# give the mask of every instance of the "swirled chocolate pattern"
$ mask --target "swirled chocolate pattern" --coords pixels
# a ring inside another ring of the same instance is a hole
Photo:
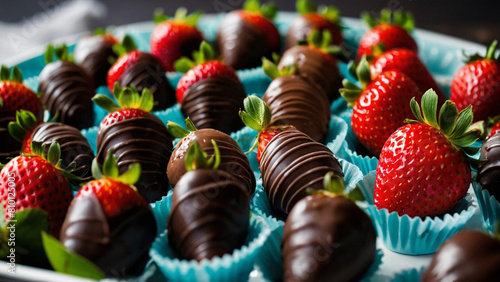
[[[107,218],[95,194],[88,193],[74,199],[71,204],[61,230],[60,236],[61,242],[68,250],[83,256],[96,264],[107,276],[120,277],[136,276],[142,273],[149,258],[149,249],[156,235],[156,223],[152,212],[149,206],[138,206],[130,209],[112,218]]]
[[[147,202],[154,202],[161,199],[167,193],[169,186],[166,170],[173,144],[173,138],[168,132],[166,127],[160,119],[153,115],[123,120],[105,127],[98,132],[97,141],[97,154],[98,162],[102,165],[109,149],[113,148],[116,155],[120,173],[124,173],[132,163],[141,163],[141,176],[139,180],[135,185],[139,193],[144,197]]]
[[[497,133],[486,139],[481,148],[481,159],[486,161],[481,165],[477,175],[477,180],[481,185],[483,189],[487,189],[491,195],[495,196],[495,198],[500,202],[500,133]]]
[[[328,59],[325,55],[306,46],[296,46],[287,50],[283,55],[278,65],[278,68],[298,64],[299,74],[305,77],[313,83],[318,84],[325,92],[330,102],[331,102],[340,96],[338,89],[342,87],[342,78],[338,66],[333,58]]]
[[[232,80],[219,78],[206,78],[195,83],[188,88],[185,93],[181,105],[181,112],[186,116],[190,118],[198,129],[209,128],[216,129],[228,134],[238,130],[244,126],[238,114],[239,110],[243,108],[243,101],[246,96],[244,89],[241,83]]]
[[[271,50],[267,43],[265,34],[240,16],[237,11],[233,11],[225,16],[221,23],[217,32],[216,39],[217,48],[222,57],[223,62],[237,70],[257,67],[262,65],[262,57],[264,56],[270,59],[273,52],[279,52],[279,50]]]
[[[305,134],[297,130],[290,129],[279,133],[271,140],[263,151],[260,163],[261,175],[264,189],[271,205],[276,211],[288,214],[293,207],[298,201],[307,196],[306,189],[323,190],[323,178],[327,172],[332,171],[338,176],[343,177],[342,167],[334,155],[327,147],[320,143],[313,140]]]
[[[167,223],[167,232],[170,245],[182,259],[195,259],[199,261],[230,253],[244,244],[248,232],[250,207],[250,196],[243,184],[226,172],[220,170],[198,169],[187,172],[178,182],[173,191],[171,208]]]
[[[342,196],[331,197],[320,194],[308,196],[297,203],[288,216],[285,226],[282,240],[283,276],[283,281],[358,281],[374,260],[376,249],[376,234],[371,220],[366,213],[353,202]]]
[[[327,133],[331,115],[329,103],[322,89],[310,83],[305,79],[297,75],[286,75],[288,76],[278,77],[272,81],[262,99],[270,108],[274,124],[292,125],[313,139],[319,142],[324,142]]]
[[[32,140],[42,142],[46,145],[46,154],[48,151],[49,147],[52,142],[56,141],[59,143],[61,151],[61,167],[66,170],[72,162],[75,162],[75,168],[71,173],[76,176],[82,178],[81,182],[86,182],[92,179],[91,167],[94,154],[86,138],[82,135],[80,131],[74,127],[60,123],[52,122],[43,123],[35,128],[32,134]]]
[[[192,132],[178,143],[171,156],[167,168],[167,174],[171,185],[174,187],[181,177],[186,173],[185,160],[184,158],[189,148],[195,141],[198,142],[209,158],[213,155],[214,151],[211,140],[215,141],[220,152],[221,158],[221,162],[218,169],[227,172],[244,184],[250,194],[254,194],[256,183],[255,177],[250,165],[248,159],[239,146],[237,142],[228,135],[220,131],[212,129],[201,129]]]
[[[12,121],[16,121],[15,115],[15,111],[6,111],[0,109],[0,138],[2,145],[0,148],[0,163],[5,164],[13,157],[17,156],[20,153],[22,145],[21,143],[11,137],[8,130],[8,124]]]
[[[153,110],[156,111],[165,109],[175,104],[176,102],[175,91],[167,80],[165,71],[159,60],[151,54],[142,51],[139,59],[125,71],[118,81],[119,81],[121,87],[134,85],[140,93],[144,88],[148,88],[154,96],[154,105]]]
[[[285,39],[285,51],[297,45],[298,41],[302,40],[306,40],[312,30],[320,30],[318,31],[328,30],[332,36],[332,45],[339,45],[343,42],[343,38],[339,28],[335,24],[331,23],[326,20],[318,21],[320,20],[314,20],[314,15],[309,16],[307,15],[298,15],[293,21],[290,26],[287,32]],[[317,17],[321,17],[319,14]]]
[[[85,37],[79,40],[75,47],[73,54],[76,63],[80,65],[94,80],[95,86],[106,85],[107,73],[111,66],[108,58],[117,58],[117,56],[113,50],[113,42],[112,42],[101,35],[94,35]]]
[[[75,127],[79,129],[87,128],[93,125],[94,116],[92,98],[95,94],[92,80],[88,74],[79,66],[72,62],[63,60],[59,60],[46,65],[40,74],[39,79],[39,90],[41,94],[40,98],[46,109],[50,110],[51,116],[59,115],[58,121]]]

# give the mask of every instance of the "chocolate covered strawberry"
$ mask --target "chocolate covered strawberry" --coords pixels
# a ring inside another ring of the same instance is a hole
[[[202,33],[197,29],[196,24],[202,12],[196,12],[188,15],[186,9],[182,7],[178,8],[173,18],[169,18],[160,11],[155,14],[155,20],[156,26],[152,32],[150,41],[151,49],[151,53],[159,59],[166,71],[175,71],[174,66],[174,62],[183,56],[190,56],[193,51],[197,50],[203,39]]]
[[[451,86],[451,93],[450,100],[456,103],[458,109],[460,110],[472,105],[475,121],[484,120],[500,115],[500,110],[497,106],[500,102],[500,60],[497,52],[497,41],[494,41],[488,48],[485,57],[478,54],[467,56],[465,65],[456,72],[453,78]]]
[[[116,61],[109,70],[107,76],[107,84],[109,89],[113,91],[115,83],[118,83],[120,87],[134,86],[140,91],[146,88],[153,94],[154,100],[154,110],[163,110],[175,104],[175,94],[174,90],[166,78],[166,70],[161,63],[158,58],[151,54],[143,51],[138,50],[133,40],[130,36],[126,35],[123,39],[121,44],[115,44],[113,48],[118,57]]]
[[[317,30],[321,32],[325,30],[329,31],[332,36],[332,45],[340,45],[343,41],[343,37],[341,32],[340,17],[340,12],[336,7],[330,6],[325,6],[318,10],[318,7],[311,0],[296,0],[296,9],[299,14],[291,23],[285,38],[285,50],[296,46],[299,41],[307,39],[307,38],[313,30]]]
[[[7,66],[2,65],[0,69],[0,138],[3,142],[0,148],[0,163],[7,163],[11,157],[15,157],[19,154],[21,147],[19,143],[10,136],[8,129],[8,124],[11,122],[16,120],[16,111],[23,110],[29,111],[39,119],[43,119],[43,109],[41,101],[37,94],[36,94],[22,83],[23,78],[20,70],[17,66],[13,67],[11,72]]]
[[[483,144],[481,145],[480,156],[481,163],[476,178],[477,182],[481,185],[482,189],[488,190],[489,194],[495,197],[500,203],[500,145],[500,131],[493,131],[492,130],[493,134],[491,134],[485,139]]]
[[[362,37],[360,40],[357,55],[357,60],[359,61],[363,55],[373,55],[373,49],[379,48],[381,43],[387,51],[398,48],[407,49],[416,53],[418,53],[418,47],[415,41],[411,35],[411,33],[414,28],[414,22],[411,13],[399,11],[392,11],[388,9],[383,9],[381,12],[381,17],[378,19],[374,18],[369,12],[363,12],[360,17],[367,23],[370,28]]]
[[[371,80],[368,62],[363,58],[357,68],[357,76],[363,88],[360,88],[348,80],[344,80],[344,88],[340,90],[341,95],[348,102],[348,106],[353,108],[353,113],[351,119],[351,127],[353,132],[362,144],[374,155],[378,157],[388,137],[401,126],[405,125],[405,119],[413,117],[411,109],[409,105],[412,98],[421,99],[422,93],[413,81],[405,75],[397,71],[390,71],[384,72],[379,75],[373,80]]]
[[[108,276],[135,276],[141,274],[144,270],[145,265],[149,259],[149,249],[157,233],[155,220],[150,207],[137,191],[133,185],[140,178],[141,166],[136,163],[130,164],[125,172],[120,175],[116,157],[110,149],[101,171],[95,160],[92,169],[95,179],[83,186],[72,201],[62,227],[60,235],[61,242],[68,251],[78,254],[93,262]]]
[[[270,60],[273,53],[278,53],[280,48],[280,36],[278,31],[272,21],[277,13],[277,7],[273,4],[268,3],[261,6],[259,0],[247,0],[244,4],[244,9],[231,12],[225,16],[220,25],[216,36],[217,48],[222,57],[224,62],[237,70],[257,67],[261,65],[261,58],[264,56]]]
[[[46,65],[41,72],[39,76],[39,88],[41,101],[52,116],[58,116],[57,121],[73,126],[79,129],[87,128],[92,126],[94,122],[94,116],[93,105],[91,100],[95,90],[93,80],[84,69],[72,61],[69,55],[67,46],[64,44],[55,48],[51,45],[48,46],[45,56],[45,61]],[[57,60],[53,62],[55,53]]]
[[[195,51],[193,54],[194,61],[186,57],[179,59],[175,64],[177,70],[184,73],[177,85],[177,100],[181,105],[181,111],[185,116],[190,118],[197,128],[211,128],[219,130],[228,134],[238,130],[244,126],[238,116],[238,111],[243,107],[243,100],[246,96],[243,86],[233,68],[222,62],[215,59],[215,53],[208,43],[202,41],[199,51]]]
[[[378,209],[387,208],[389,212],[396,212],[400,215],[406,214],[412,217],[419,217],[434,216],[445,213],[457,204],[466,194],[471,182],[471,171],[466,152],[473,153],[478,151],[468,147],[476,141],[480,133],[469,128],[473,119],[471,107],[467,107],[459,113],[455,105],[451,101],[446,101],[439,111],[439,120],[436,116],[438,101],[437,93],[429,89],[422,97],[422,111],[414,98],[411,102],[411,108],[417,120],[408,120],[408,124],[395,131],[388,139],[382,149],[377,169],[374,193],[374,202]]]
[[[168,176],[170,183],[173,187],[186,172],[185,159],[188,149],[194,142],[198,142],[200,146],[206,153],[208,157],[214,156],[214,148],[211,140],[217,142],[220,155],[220,164],[218,169],[225,171],[232,175],[242,183],[244,184],[250,194],[254,193],[256,185],[255,176],[250,166],[249,161],[236,141],[227,134],[217,130],[208,128],[206,129],[197,129],[188,117],[186,121],[187,130],[172,122],[167,123],[167,128],[171,135],[177,138],[183,138],[177,144],[171,155],[167,168]]]
[[[376,234],[371,220],[366,213],[353,202],[357,199],[356,193],[345,194],[343,179],[328,171],[324,179],[324,190],[319,190],[299,201],[294,207],[289,214],[284,227],[282,242],[283,272],[283,281],[355,281],[360,280],[365,272],[374,261],[376,249]]]
[[[245,243],[248,231],[250,215],[250,195],[244,185],[227,172],[217,169],[220,162],[220,157],[216,143],[212,141],[215,154],[207,160],[207,155],[196,141],[190,146],[185,159],[187,171],[177,183],[173,190],[171,208],[167,223],[167,232],[169,244],[180,258],[188,260],[196,259],[198,261],[215,257],[221,257],[225,254],[230,254]]]
[[[113,148],[118,160],[118,166],[121,173],[125,172],[131,163],[137,163],[141,164],[142,172],[139,181],[135,184],[140,194],[149,202],[157,201],[166,194],[169,187],[166,170],[171,151],[173,147],[173,137],[169,134],[165,125],[159,118],[149,112],[153,109],[153,96],[147,88],[143,90],[141,96],[135,88],[121,88],[117,86],[114,92],[118,105],[105,95],[98,94],[93,99],[99,106],[110,112],[101,122],[97,137],[97,161],[102,165],[108,151]]]

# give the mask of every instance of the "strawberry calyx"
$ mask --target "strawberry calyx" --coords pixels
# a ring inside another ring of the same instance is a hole
[[[22,83],[23,81],[22,73],[17,65],[12,68],[12,72],[6,65],[2,65],[0,69],[0,81],[12,81]]]
[[[221,159],[221,155],[216,143],[212,138],[211,142],[213,146],[214,150],[214,154],[209,158],[206,152],[201,148],[200,144],[196,141],[192,143],[188,149],[185,157],[185,161],[186,171],[189,171],[197,169],[210,169],[217,170],[220,165]]]
[[[175,70],[180,72],[185,73],[196,66],[210,61],[216,60],[215,53],[214,49],[206,41],[202,41],[200,45],[199,50],[193,51],[192,56],[193,59],[184,56],[180,58],[174,62],[174,66]]]
[[[203,13],[200,11],[196,11],[190,14],[188,14],[187,8],[183,7],[179,7],[176,11],[174,16],[173,18],[169,17],[164,14],[164,10],[160,8],[156,9],[154,13],[154,21],[156,25],[157,25],[163,22],[168,21],[179,23],[182,23],[192,27],[196,26],[198,20]]]
[[[262,59],[262,65],[264,73],[270,78],[274,80],[274,79],[288,75],[293,75],[298,73],[298,63],[292,64],[294,65],[285,66],[279,69],[278,68],[277,64],[264,57]],[[273,57],[275,61],[279,61],[279,57],[278,55],[274,53]]]
[[[141,167],[140,163],[135,163],[131,164],[126,172],[119,174],[119,168],[117,163],[117,159],[113,149],[110,149],[107,155],[103,164],[102,169],[100,168],[96,157],[93,161],[92,166],[92,174],[95,180],[107,178],[128,185],[133,186],[139,179],[141,175]]]
[[[304,15],[314,13],[318,14],[328,21],[336,25],[340,25],[340,10],[333,6],[323,6],[319,8],[316,4],[309,0],[298,0],[296,3],[296,9],[299,14]]]
[[[131,36],[127,34],[123,38],[121,43],[114,44],[112,48],[114,52],[117,56],[117,58],[120,58],[124,56],[124,55],[137,50],[137,47],[134,41]],[[118,59],[110,58],[110,63],[115,63]]]
[[[309,188],[305,191],[310,195],[320,194],[325,196],[332,197],[332,198],[342,196],[353,201],[363,201],[365,198],[363,194],[360,189],[356,187],[350,191],[347,191],[344,180],[340,176],[336,175],[331,171],[330,171],[325,174],[323,180],[323,184],[324,190],[314,190]]]
[[[11,121],[8,125],[9,134],[16,140],[24,144],[25,138],[30,138],[28,133],[32,132],[35,127],[40,123],[37,119],[34,114],[29,111],[24,110],[20,110],[16,112],[16,121]]]
[[[400,27],[409,32],[413,31],[414,27],[414,20],[412,14],[409,12],[397,11],[393,11],[387,8],[381,10],[380,14],[380,18],[375,18],[370,12],[366,11],[361,13],[361,18],[366,22],[369,27],[373,27],[384,24],[392,25]]]
[[[258,0],[246,0],[243,7],[244,10],[249,12],[253,12],[258,14],[269,20],[273,20],[276,17],[278,10],[277,6],[273,3],[265,3],[261,5],[260,1]]]
[[[358,79],[362,87],[361,88],[346,78],[343,79],[342,83],[344,88],[339,89],[340,94],[347,102],[349,107],[353,107],[356,102],[360,97],[363,91],[368,85],[372,80],[371,78],[370,67],[365,55],[364,55],[356,68],[354,76]]]
[[[55,60],[61,60],[73,62],[74,61],[73,56],[69,54],[67,45],[64,42],[63,44],[56,46],[49,44],[46,49],[46,51],[44,57],[45,64],[49,64]],[[55,54],[55,59],[54,57]]]
[[[298,45],[309,46],[309,48],[317,50],[324,54],[330,55],[332,57],[343,61],[347,60],[348,55],[341,47],[336,45],[332,45],[332,36],[330,31],[325,29],[321,33],[319,30],[315,30],[311,31],[306,40],[302,40],[298,42]]]
[[[485,57],[479,54],[480,53],[471,54],[473,55],[468,55],[464,49],[463,53],[465,60],[464,58],[464,63],[467,63],[466,64],[481,60],[489,60],[500,61],[500,57],[497,53],[497,44],[498,44],[497,40],[495,40],[488,46]]]
[[[137,109],[141,110],[145,112],[151,112],[153,108],[154,104],[154,99],[152,93],[145,87],[140,95],[138,91],[133,85],[129,87],[120,88],[119,84],[115,82],[113,93],[115,97],[118,104],[117,104],[109,97],[105,95],[101,94],[96,94],[92,99],[98,106],[107,111],[111,113],[117,111],[124,109]]]
[[[185,120],[187,130],[185,129],[181,126],[171,121],[168,121],[167,125],[167,129],[168,131],[173,137],[178,138],[183,138],[190,134],[192,132],[196,131],[197,129],[193,122],[191,121],[189,117],[188,116]]]

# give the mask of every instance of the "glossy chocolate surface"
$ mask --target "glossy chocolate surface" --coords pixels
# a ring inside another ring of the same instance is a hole
[[[116,155],[120,173],[124,173],[132,163],[141,163],[141,176],[139,180],[135,185],[141,195],[145,198],[147,202],[154,202],[161,199],[162,196],[166,195],[169,188],[168,178],[166,172],[167,166],[173,146],[173,138],[168,132],[162,120],[151,114],[147,116],[123,120],[105,127],[99,131],[97,139],[97,154],[98,162],[102,165],[109,149],[113,148]]]
[[[444,243],[440,247],[433,257],[428,268],[422,277],[422,281],[426,282],[435,281],[499,281],[500,277],[500,241],[479,231],[471,230],[466,230],[458,233]]]
[[[111,58],[117,58],[117,56],[113,50],[113,43],[102,35],[86,36],[79,40],[75,47],[73,54],[76,63],[80,65],[94,79],[95,87],[107,84],[107,75],[108,71],[111,67],[109,60]]]
[[[298,41],[303,40],[307,40],[308,35],[310,34],[312,30],[317,30],[321,31],[326,30],[330,31],[332,38],[332,45],[340,45],[343,40],[342,35],[339,28],[335,24],[324,21],[320,22],[316,21],[312,21],[304,15],[298,15],[292,22],[289,28],[285,37],[285,51],[297,45]]]
[[[297,63],[298,65],[298,73],[314,83],[318,84],[325,92],[330,102],[331,102],[340,96],[339,90],[342,86],[342,78],[338,66],[335,62],[335,59],[329,60],[325,59],[325,55],[313,50],[306,46],[296,46],[287,50],[283,55],[278,65],[278,69],[287,66],[291,66]]]
[[[46,109],[48,109],[52,117],[58,113],[58,121],[75,127],[79,129],[87,128],[92,126],[94,120],[93,103],[91,99],[95,95],[93,81],[87,73],[79,66],[69,61],[59,60],[46,65],[40,74],[39,79],[39,90],[41,94],[40,98]]]
[[[206,78],[195,83],[186,90],[181,105],[181,112],[187,117],[189,117],[198,129],[211,128],[219,130],[225,133],[229,134],[242,128],[243,124],[238,114],[239,110],[243,108],[243,101],[246,96],[244,89],[241,83],[229,79],[213,78]]]
[[[66,169],[73,162],[75,162],[75,168],[71,173],[74,175],[82,178],[82,183],[92,179],[91,167],[94,154],[86,138],[82,135],[80,131],[74,127],[60,123],[52,122],[43,123],[36,127],[32,134],[32,140],[43,142],[46,146],[46,153],[47,153],[51,143],[55,141],[59,143],[61,151],[61,168]]]
[[[267,42],[265,34],[240,16],[238,11],[233,11],[225,16],[221,23],[217,32],[216,39],[217,48],[224,62],[230,66],[237,70],[258,67],[262,65],[262,57],[271,58],[273,52],[279,53],[279,50],[271,50]]]
[[[319,190],[323,190],[323,178],[327,172],[332,171],[337,175],[343,178],[342,168],[339,162],[331,151],[324,145],[313,140],[305,134],[297,130],[286,130],[278,134],[271,140],[263,151],[260,163],[261,175],[264,189],[268,197],[271,206],[278,212],[288,214],[295,204],[300,200],[308,195],[305,189]]]
[[[156,223],[152,212],[149,206],[139,206],[133,207],[112,218],[107,218],[95,194],[87,193],[75,198],[71,204],[61,230],[60,238],[61,242],[68,250],[81,255],[92,261],[104,271],[107,276],[120,277],[135,276],[142,273],[149,258],[149,249],[156,236]]]
[[[279,125],[292,125],[313,139],[319,142],[324,142],[328,131],[331,114],[330,109],[329,102],[323,90],[298,75],[287,75],[274,79],[271,83],[262,99],[270,108],[274,124]]]
[[[485,140],[481,148],[481,159],[486,161],[481,166],[478,172],[477,176],[477,180],[481,185],[483,189],[487,189],[491,195],[495,196],[496,199],[500,201],[500,132],[493,135],[489,138]]]
[[[297,203],[288,216],[285,226],[282,240],[283,276],[283,281],[358,281],[374,260],[376,249],[376,234],[370,217],[353,202],[344,197],[330,197],[321,195],[308,196]]]
[[[240,248],[244,243],[248,232],[250,213],[250,196],[243,184],[227,173],[220,170],[198,169],[187,172],[178,182],[174,189],[171,208],[167,223],[167,231],[169,243],[181,259],[195,259],[199,261],[216,257],[221,257],[225,254],[232,253],[234,249]]]
[[[153,111],[163,110],[175,104],[176,102],[175,92],[166,77],[166,73],[161,63],[157,58],[150,54],[142,51],[139,59],[125,71],[118,81],[119,81],[121,87],[134,85],[140,93],[144,88],[148,88],[154,96],[154,106]]]
[[[174,187],[181,177],[186,173],[185,160],[185,156],[191,144],[198,142],[203,150],[207,153],[207,157],[210,158],[214,152],[213,146],[211,140],[215,141],[220,152],[221,158],[219,169],[227,172],[244,184],[250,194],[254,194],[256,183],[255,177],[250,165],[248,159],[235,140],[225,133],[212,129],[201,129],[192,132],[178,143],[171,156],[167,168],[167,174],[171,185]]]

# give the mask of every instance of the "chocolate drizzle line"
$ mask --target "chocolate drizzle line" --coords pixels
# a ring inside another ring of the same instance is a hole
[[[47,123],[43,123],[36,127],[32,135],[32,140],[43,142],[46,146],[46,154],[52,141],[57,141],[61,148],[61,167],[66,170],[73,161],[77,165],[71,173],[82,178],[82,182],[86,182],[92,179],[91,170],[91,166],[94,154],[86,138],[81,134],[79,130],[74,127],[60,123],[51,122]]]
[[[216,129],[228,134],[238,130],[244,126],[238,115],[238,111],[243,108],[243,101],[246,96],[244,89],[241,83],[229,79],[213,78],[206,78],[195,83],[186,90],[181,106],[181,112],[186,116],[190,118],[198,129],[209,128]]]
[[[301,199],[307,196],[306,189],[319,190],[323,190],[323,178],[327,172],[332,171],[338,176],[343,177],[342,167],[334,155],[327,147],[320,143],[313,140],[303,133],[297,130],[288,130],[277,134],[267,145],[262,154],[260,165],[261,175],[263,182],[263,186],[271,205],[276,211],[288,214],[295,204]]]
[[[73,55],[76,63],[80,65],[94,80],[96,86],[106,85],[107,74],[112,65],[109,62],[109,58],[117,58],[117,57],[113,50],[113,43],[105,39],[105,37],[101,35],[96,35],[94,36],[87,36],[78,41],[75,47]]]
[[[59,121],[77,128],[82,129],[92,126],[94,117],[93,106],[91,99],[95,95],[93,81],[84,70],[74,63],[67,61],[56,61],[46,65],[40,74],[39,79],[39,90],[41,94],[40,98],[46,109],[50,110],[51,116],[55,116],[58,111],[59,114]]]
[[[154,106],[153,111],[163,110],[175,104],[176,102],[175,91],[167,80],[165,71],[162,65],[158,59],[149,53],[141,52],[139,59],[124,72],[119,81],[121,87],[129,86],[133,84],[140,93],[144,88],[148,88],[154,96]]]
[[[331,115],[329,103],[323,91],[318,87],[297,75],[288,75],[274,79],[263,97],[263,101],[267,104],[271,111],[274,124],[289,124],[294,126],[299,130],[305,133],[313,139],[319,142],[324,142],[327,134]]]
[[[483,189],[487,189],[491,195],[495,196],[495,198],[500,202],[500,133],[497,133],[486,139],[481,148],[481,159],[486,161],[481,167],[478,172],[477,177],[478,182],[480,183]]]
[[[253,194],[256,186],[256,182],[254,174],[250,166],[248,159],[234,139],[225,133],[212,129],[201,129],[192,132],[178,143],[170,158],[167,169],[167,174],[171,185],[174,187],[181,177],[186,173],[185,162],[184,158],[190,145],[196,141],[200,144],[201,148],[207,153],[208,159],[212,156],[214,152],[213,146],[210,140],[215,140],[221,155],[221,162],[218,169],[225,171],[232,175],[246,187],[249,194]]]
[[[243,184],[226,172],[220,170],[198,169],[187,172],[179,181],[175,187],[172,197],[172,204],[167,223],[167,232],[170,245],[182,259],[195,259],[199,262],[203,259],[210,259],[216,256],[221,257],[225,254],[232,253],[234,249],[241,247],[244,243],[248,232],[250,207],[250,196]]]
[[[147,202],[154,202],[161,199],[167,193],[169,186],[166,170],[173,144],[173,138],[168,132],[165,126],[161,120],[152,114],[147,116],[123,120],[105,127],[98,132],[97,141],[97,156],[99,164],[103,164],[106,155],[109,149],[113,148],[116,155],[120,173],[124,173],[132,163],[140,163],[142,172],[139,180],[135,185],[141,195],[145,198]]]

